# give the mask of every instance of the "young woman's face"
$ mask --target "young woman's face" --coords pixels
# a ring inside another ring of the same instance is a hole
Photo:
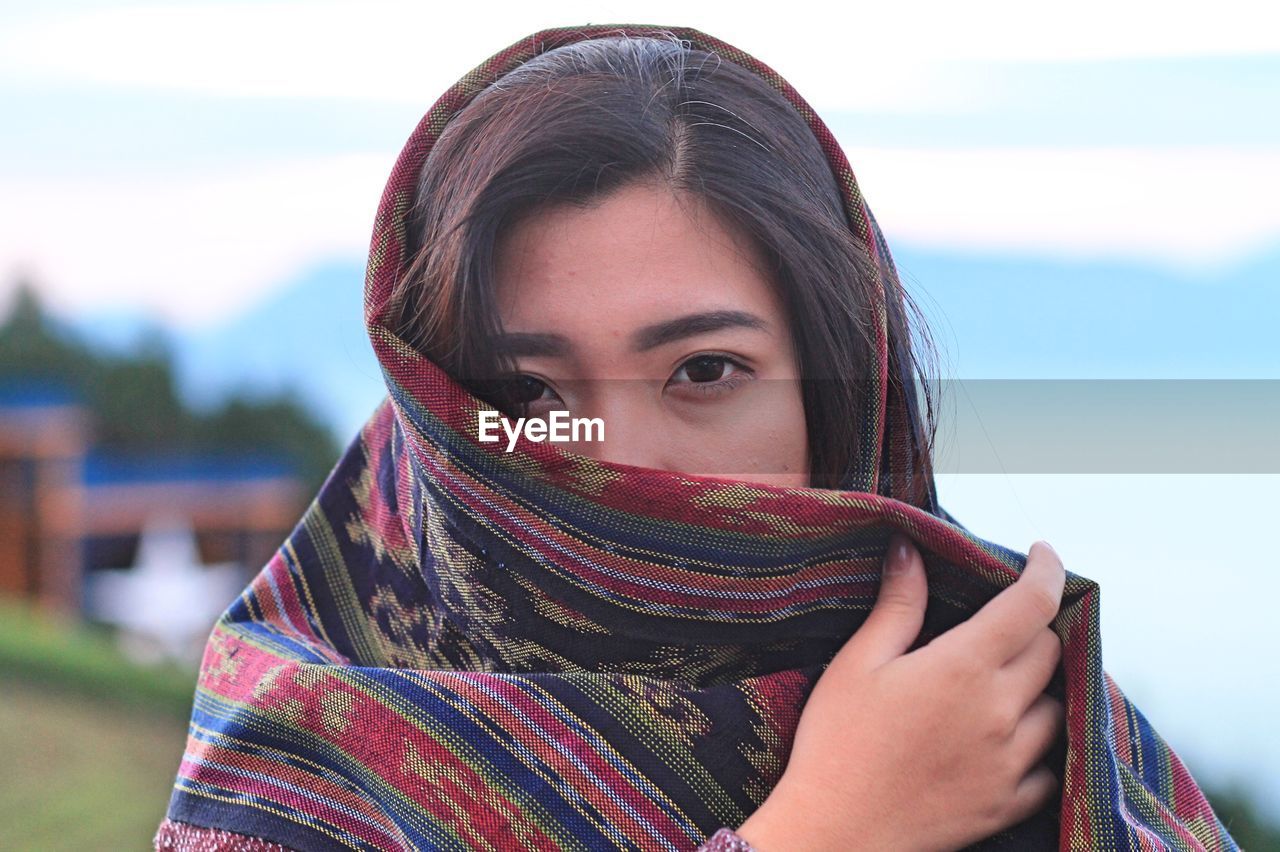
[[[689,197],[679,199],[669,190],[644,183],[625,187],[590,209],[562,206],[538,211],[502,234],[497,247],[496,293],[504,335],[496,344],[510,352],[518,374],[515,385],[530,417],[545,417],[550,410],[566,409],[572,417],[601,418],[605,441],[564,444],[566,449],[611,462],[786,486],[809,486],[808,446],[799,368],[784,308],[761,265],[757,250]]]

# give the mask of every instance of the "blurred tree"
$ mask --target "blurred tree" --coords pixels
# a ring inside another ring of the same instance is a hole
[[[1280,850],[1280,826],[1260,810],[1257,800],[1243,783],[1238,782],[1222,787],[1202,785],[1205,794],[1217,815],[1242,850]]]
[[[23,279],[18,282],[9,315],[0,327],[0,370],[6,378],[56,379],[64,382],[69,378],[74,378],[73,384],[78,385],[89,379],[88,366],[93,359],[87,347],[75,340],[66,330],[59,327],[46,314],[30,281]]]
[[[96,358],[91,368],[96,380],[81,390],[98,419],[98,439],[105,446],[131,450],[143,450],[153,447],[180,447],[188,442],[196,420],[185,407],[178,393],[168,353],[143,350],[133,355]]]
[[[149,331],[131,353],[121,355],[98,352],[46,313],[30,280],[20,280],[10,310],[0,329],[0,380],[53,381],[80,396],[94,417],[98,441],[102,447],[131,452],[212,450],[274,453],[287,460],[310,489],[318,488],[340,452],[332,434],[292,395],[252,398],[243,394],[233,396],[211,413],[198,413],[187,408],[176,385],[171,343],[160,328]]]
[[[317,490],[337,459],[338,450],[330,432],[308,413],[304,405],[290,395],[258,399],[238,395],[230,398],[217,410],[204,417],[194,424],[192,433],[202,445],[214,448],[228,446],[254,447],[290,458],[305,476],[309,491]]]

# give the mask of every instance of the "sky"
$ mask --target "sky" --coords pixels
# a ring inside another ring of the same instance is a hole
[[[173,2],[160,5],[74,1],[0,6],[0,300],[26,275],[56,311],[92,329],[143,316],[208,345],[208,371],[252,382],[250,347],[227,344],[226,328],[259,328],[321,270],[336,269],[350,281],[348,330],[359,339],[358,289],[376,205],[400,146],[431,103],[466,70],[535,29],[581,23],[654,23],[695,27],[742,48],[776,69],[811,103],[840,140],[907,280],[919,283],[949,341],[953,370],[962,375],[1280,378],[1280,350],[1270,333],[1280,307],[1280,133],[1280,28],[1263,2],[1220,2],[1212,9],[1151,2],[989,3],[787,4],[788,14],[745,15],[739,3],[517,3],[453,4],[366,2]],[[1191,766],[1218,780],[1240,776],[1280,816],[1280,744],[1266,727],[1277,703],[1277,642],[1269,628],[1280,583],[1273,529],[1277,471],[1260,474],[1029,474],[994,471],[938,477],[944,505],[979,535],[1025,550],[1036,537],[1048,538],[1072,569],[1103,585],[1104,664]],[[355,379],[371,401],[382,392],[375,368],[361,360]],[[357,404],[336,418],[344,432],[368,410]]]
[[[399,145],[430,102],[468,68],[534,29],[580,22],[666,22],[698,27],[745,49],[783,73],[837,132],[886,233],[897,241],[952,249],[1135,259],[1189,275],[1209,275],[1278,244],[1280,187],[1280,114],[1272,107],[1280,73],[1280,27],[1248,24],[1263,4],[1224,3],[1212,16],[1173,13],[1156,3],[1075,3],[1069,13],[1029,9],[1035,4],[877,4],[834,22],[801,3],[789,18],[743,16],[728,4],[486,4],[502,14],[470,15],[466,3],[449,10],[422,3],[175,3],[143,5],[73,1],[0,6],[0,97],[8,126],[0,142],[0,270],[7,289],[18,271],[39,275],[53,303],[69,311],[138,305],[186,328],[214,324],[247,310],[312,258],[364,254],[376,203]]]

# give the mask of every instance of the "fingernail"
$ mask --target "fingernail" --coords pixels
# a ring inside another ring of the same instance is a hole
[[[911,563],[909,556],[907,539],[899,534],[894,534],[890,541],[884,570],[886,574],[894,576],[905,574],[909,568]]]
[[[1041,540],[1040,542],[1050,553],[1054,558],[1054,560],[1058,565],[1060,569],[1065,571],[1062,558],[1056,551],[1047,541]]]

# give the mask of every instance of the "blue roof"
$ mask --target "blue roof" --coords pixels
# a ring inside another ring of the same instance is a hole
[[[137,483],[186,482],[226,482],[247,481],[297,476],[294,468],[284,457],[267,453],[155,453],[144,455],[129,455],[95,449],[85,458],[84,481],[88,487]]]
[[[0,379],[0,408],[32,408],[62,406],[83,403],[83,399],[71,386],[56,380],[25,378]]]

